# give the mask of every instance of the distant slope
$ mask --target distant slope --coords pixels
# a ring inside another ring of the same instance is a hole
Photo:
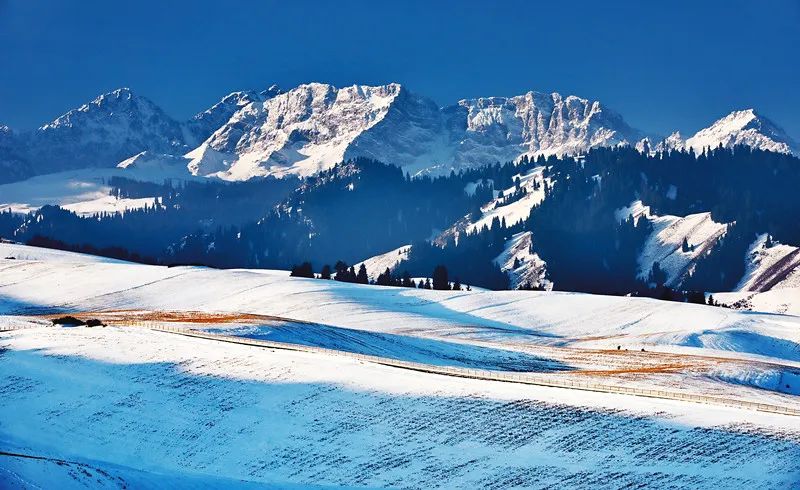
[[[679,286],[682,281],[692,273],[696,260],[707,254],[719,239],[725,234],[726,228],[725,224],[714,222],[710,213],[699,213],[684,217],[670,216],[656,216],[646,217],[653,222],[653,231],[644,244],[644,248],[639,257],[639,277],[646,280],[655,262],[666,274],[666,286]],[[682,248],[685,239],[688,250]]]
[[[515,234],[509,239],[503,252],[495,259],[495,263],[500,266],[501,270],[509,274],[510,284],[510,289],[517,289],[521,287],[540,288],[544,289],[553,287],[546,279],[546,264],[532,249],[532,234],[529,230]]]
[[[403,263],[408,260],[408,257],[411,250],[411,245],[405,245],[398,248],[376,256],[371,257],[354,265],[356,272],[362,264],[365,266],[369,279],[372,281],[376,280],[378,276],[388,269],[393,273],[398,273]]]
[[[773,289],[795,288],[800,287],[800,248],[792,246],[775,243],[768,244],[768,234],[761,234],[749,249],[746,259],[748,266],[744,276],[736,289],[742,291],[751,291],[762,292]]]

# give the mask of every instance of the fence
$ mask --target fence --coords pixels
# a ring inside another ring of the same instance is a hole
[[[51,324],[47,324],[25,325],[6,325],[0,326],[0,332],[4,332],[30,329],[51,326]]]
[[[155,322],[144,321],[136,324],[153,330],[218,341],[267,348],[332,355],[351,358],[366,362],[423,372],[458,377],[485,380],[509,382],[550,387],[619,394],[708,404],[795,416],[800,416],[800,409],[735,399],[686,393],[628,387],[610,384],[592,383],[540,376],[536,374],[486,370],[432,365],[318,347],[217,334],[211,334],[185,328],[167,327]]]

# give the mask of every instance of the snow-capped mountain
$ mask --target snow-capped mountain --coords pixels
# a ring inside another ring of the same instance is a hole
[[[252,102],[262,102],[283,92],[275,84],[267,89],[259,92],[254,90],[233,92],[225,97],[208,109],[196,115],[185,124],[189,134],[185,139],[191,142],[195,147],[207,139],[218,129],[227,123],[235,113]]]
[[[510,98],[499,97],[464,100],[455,105],[439,109],[433,101],[410,92],[399,84],[337,88],[330,85],[315,83],[300,86],[261,103],[255,102],[244,107],[198,148],[187,155],[192,158],[191,172],[200,175],[214,174],[235,180],[270,174],[313,174],[347,158],[366,157],[393,163],[410,172],[446,172],[453,168],[477,167],[496,162],[513,160],[523,156],[578,154],[594,147],[634,142],[641,137],[641,133],[627,125],[618,114],[606,109],[598,102],[571,96],[533,92]]]
[[[752,109],[735,111],[716,121],[709,127],[701,130],[686,141],[686,147],[691,149],[698,153],[707,148],[715,148],[719,146],[730,147],[737,145],[744,145],[763,150],[800,155],[800,146],[779,127],[774,123]]]
[[[401,166],[407,166],[430,154],[441,132],[441,118],[437,107],[432,102],[409,93],[398,84],[379,86],[354,86],[338,89],[330,85],[314,83],[301,86],[260,103],[249,104],[238,112],[206,141],[186,156],[193,158],[189,169],[196,175],[217,174],[225,178],[242,181],[255,176],[293,174],[310,175],[331,167],[342,160],[359,156],[388,160]]]
[[[597,101],[554,93],[529,92],[521,96],[466,99],[444,108],[396,83],[376,86],[356,85],[342,88],[311,82],[284,92],[274,86],[262,91],[233,92],[184,123],[173,119],[151,101],[124,88],[105,94],[33,131],[16,135],[7,128],[0,130],[0,180],[16,180],[32,175],[77,168],[110,167],[146,151],[149,159],[165,154],[171,168],[185,155],[187,174],[242,180],[269,175],[311,175],[349,158],[365,157],[395,164],[413,175],[421,173],[441,174],[464,168],[472,168],[526,157],[576,155],[597,147],[630,144],[645,152],[690,148],[698,152],[707,147],[743,144],[766,150],[800,154],[799,146],[781,128],[751,109],[734,112],[685,141],[677,131],[665,139],[650,137],[631,127],[620,116]]]
[[[682,150],[686,147],[686,143],[682,136],[680,132],[675,131],[656,145],[654,149],[656,152],[660,152],[676,150]]]
[[[27,135],[28,158],[38,174],[61,170],[91,167],[107,167],[115,165],[122,160],[145,150],[167,153],[176,153],[185,148],[181,125],[148,99],[134,94],[130,89],[122,88],[98,97],[91,102],[67,113]]]
[[[641,132],[632,128],[616,113],[607,109],[598,102],[574,96],[563,96],[557,93],[529,92],[520,96],[508,98],[498,97],[463,100],[453,107],[443,109],[449,117],[448,125],[455,137],[456,142],[454,163],[469,166],[478,166],[499,161],[510,161],[525,155],[529,157],[572,154],[580,154],[591,148],[621,144],[632,144],[644,136]]]

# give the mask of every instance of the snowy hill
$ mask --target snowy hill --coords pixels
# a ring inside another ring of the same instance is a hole
[[[744,145],[763,150],[800,155],[800,146],[779,127],[774,123],[752,109],[735,111],[716,121],[709,127],[701,130],[686,141],[686,147],[691,149],[698,153],[707,148],[715,148],[721,145],[727,148],[737,145]]]
[[[553,286],[546,281],[546,264],[532,249],[532,234],[529,230],[515,234],[507,241],[504,251],[495,259],[495,263],[500,267],[502,271],[508,273],[510,282],[510,289],[516,289],[523,287],[541,288],[545,289]]]
[[[735,292],[714,293],[716,299],[736,308],[745,310],[764,311],[800,315],[800,248],[770,241],[767,234],[761,234],[750,246],[745,257],[746,271],[736,288]]]
[[[383,273],[387,268],[394,273],[398,273],[398,270],[403,262],[407,261],[411,249],[411,245],[405,245],[398,248],[376,256],[371,257],[354,265],[356,272],[362,264],[365,266],[368,276],[371,281],[375,281],[379,275]]]
[[[492,222],[496,219],[509,225],[515,224],[528,218],[532,209],[543,201],[545,197],[545,186],[554,184],[551,180],[543,177],[544,167],[536,167],[523,174],[514,175],[514,180],[519,182],[519,187],[514,186],[494,192],[495,198],[481,206],[479,216],[466,216],[436,236],[433,241],[440,246],[445,246],[450,239],[457,241],[460,233],[472,233],[485,227],[492,228]],[[468,186],[474,188],[475,184]],[[469,188],[464,190],[469,193]]]
[[[658,262],[660,269],[666,273],[666,279],[665,284],[669,286],[677,286],[692,273],[697,260],[707,254],[716,243],[726,233],[726,224],[713,221],[710,213],[697,213],[686,217],[670,216],[650,216],[646,217],[653,222],[653,231],[646,241],[639,257],[639,277],[646,280],[653,267],[654,263]],[[684,250],[684,240],[688,248]]]
[[[155,481],[176,488],[335,486],[483,487],[497,484],[585,488],[656,485],[677,488],[790,488],[798,479],[800,423],[798,417],[721,405],[450,376],[400,368],[353,357],[357,353],[445,366],[547,376],[554,380],[673,391],[735,401],[755,401],[769,407],[796,407],[800,362],[798,317],[738,312],[721,308],[644,299],[561,293],[414,290],[292,278],[284,271],[215,270],[198,267],[169,268],[126,263],[11,244],[0,244],[0,268],[0,328],[26,327],[0,333],[0,409],[15,416],[3,420],[0,482],[26,486],[72,488],[103,483],[113,487],[149,486]],[[246,344],[249,339],[326,348],[330,351],[266,348],[150,330],[148,324],[232,335]],[[112,324],[104,328],[51,328],[45,317],[27,315],[51,311],[91,312]]]
[[[747,254],[747,262],[748,266],[744,276],[736,289],[742,291],[752,291],[763,292],[768,290],[800,287],[800,248],[777,243],[768,243],[768,235],[762,233],[750,247]]]

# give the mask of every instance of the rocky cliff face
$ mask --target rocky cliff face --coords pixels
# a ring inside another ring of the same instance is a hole
[[[412,93],[397,84],[372,87],[356,86],[339,89],[325,84],[307,84],[263,102],[248,104],[191,154],[193,173],[204,175],[213,174],[236,180],[271,174],[292,174],[309,175],[330,167],[344,158],[367,157],[395,164],[414,174],[421,172],[439,173],[516,159],[522,156],[577,154],[594,147],[635,142],[642,134],[626,124],[619,115],[606,109],[598,102],[575,97],[531,92],[520,97],[464,100],[453,106],[440,109],[430,100]]]

